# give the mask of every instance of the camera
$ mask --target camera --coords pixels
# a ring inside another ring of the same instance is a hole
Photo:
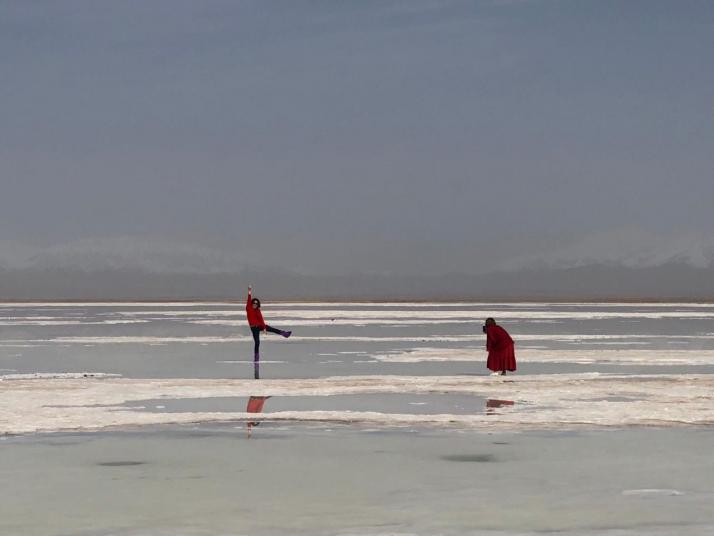
[[[487,325],[484,324],[482,327],[482,329],[483,333],[487,333]]]

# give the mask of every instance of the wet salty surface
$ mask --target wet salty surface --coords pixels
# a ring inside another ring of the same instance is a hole
[[[251,341],[241,303],[148,304],[0,304],[0,478],[6,483],[0,497],[0,534],[109,535],[317,534],[362,535],[460,534],[531,535],[555,532],[585,536],[706,535],[714,533],[713,504],[714,342],[714,304],[267,304],[264,313],[269,323],[295,331],[292,339],[264,336],[259,380],[255,380]],[[519,371],[505,378],[487,376],[480,324],[486,316],[495,316],[516,338]]]
[[[292,397],[270,396],[266,408],[272,412],[295,411],[308,411],[318,409],[330,409],[335,411],[382,412],[405,414],[462,414],[466,415],[480,412],[490,406],[486,398],[469,395],[401,395],[395,394],[370,396],[358,395],[334,395],[327,397],[296,396]],[[125,407],[142,411],[159,412],[233,412],[246,410],[246,397],[211,397],[209,398],[140,400],[125,404]]]
[[[115,433],[59,435],[8,438],[0,444],[0,472],[4,482],[12,482],[11,494],[6,486],[0,505],[0,530],[3,534],[58,535],[351,534],[477,534],[514,535],[556,532],[577,535],[637,535],[664,534],[709,535],[714,528],[711,448],[714,432],[704,429],[671,430],[638,428],[604,432],[526,433],[495,434],[453,430],[447,432],[420,429],[386,430],[348,427],[280,426],[263,423],[248,436],[245,425],[198,426]]]
[[[362,374],[485,374],[484,337],[479,327],[486,316],[494,316],[516,337],[520,374],[563,372],[652,372],[656,366],[661,373],[714,372],[714,306],[697,304],[573,304],[563,305],[541,304],[265,304],[265,315],[270,324],[295,330],[291,340],[269,335],[263,337],[261,374],[267,378],[305,378]],[[242,304],[203,304],[43,304],[0,304],[0,374],[43,372],[101,372],[141,378],[252,378],[252,345]]]

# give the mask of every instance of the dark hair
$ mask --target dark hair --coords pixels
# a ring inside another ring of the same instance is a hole
[[[496,322],[494,318],[490,317],[485,320],[485,324],[491,324],[496,325]]]
[[[257,298],[253,298],[251,301],[252,304],[257,304],[257,305],[260,309],[261,304],[260,300]]]

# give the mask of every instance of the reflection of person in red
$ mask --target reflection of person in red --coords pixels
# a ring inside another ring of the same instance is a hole
[[[487,366],[489,370],[493,371],[493,375],[506,375],[506,371],[516,371],[516,363],[514,345],[514,341],[505,329],[497,325],[493,318],[487,318],[483,330],[487,337],[487,341],[486,345],[488,353]]]
[[[250,396],[247,406],[246,413],[262,413],[265,402],[271,396]],[[261,423],[258,421],[248,421],[246,424],[249,437],[251,434],[253,426],[257,426]]]
[[[507,400],[491,399],[487,399],[486,404],[486,413],[490,415],[496,414],[500,413],[494,410],[505,407],[513,406],[515,404],[514,401]]]

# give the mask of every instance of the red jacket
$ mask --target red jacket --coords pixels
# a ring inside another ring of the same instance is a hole
[[[501,351],[514,344],[513,340],[506,330],[500,326],[496,325],[487,326],[487,351]]]
[[[514,346],[514,341],[505,329],[497,325],[491,325],[487,327],[487,348],[488,352],[487,367],[493,371],[516,371],[516,362]]]
[[[252,308],[252,296],[249,291],[247,298],[246,308],[247,318],[248,322],[251,327],[259,327],[263,330],[265,330],[266,326],[261,312],[259,308]]]

